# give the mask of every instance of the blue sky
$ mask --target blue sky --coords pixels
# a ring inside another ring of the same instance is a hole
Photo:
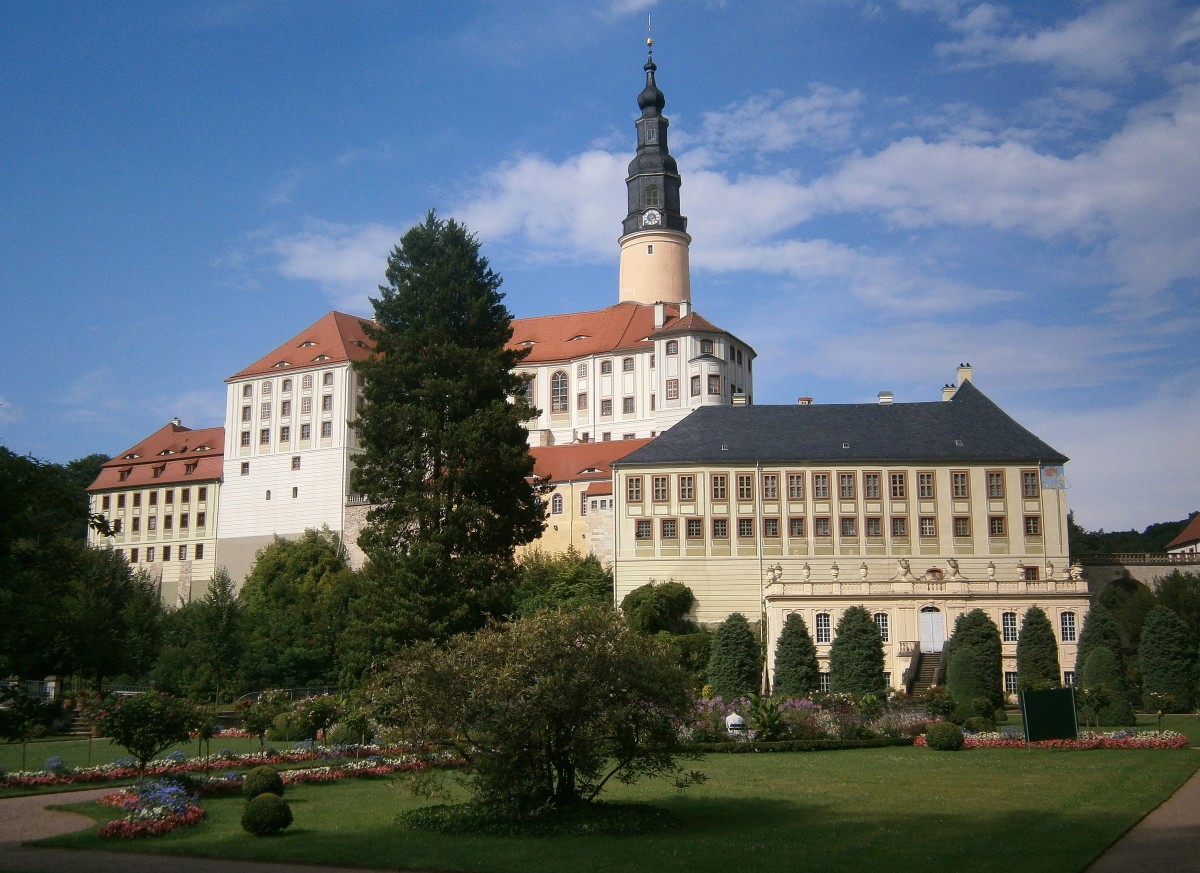
[[[961,361],[973,363],[976,384],[1025,425],[1068,456],[1069,500],[1085,528],[1120,529],[1180,518],[1200,507],[1200,148],[1200,11],[1191,3],[1162,0],[982,3],[953,0],[864,0],[524,2],[114,2],[8,3],[0,11],[0,46],[6,69],[0,97],[0,287],[4,304],[0,444],[51,461],[125,449],[178,414],[189,427],[221,424],[225,379],[333,308],[367,316],[391,246],[432,207],[478,233],[516,316],[594,309],[614,303],[625,168],[632,153],[648,13],[653,15],[655,50],[692,242],[693,297],[699,312],[756,347],[755,402],[870,402],[884,389],[901,401],[935,401]]]

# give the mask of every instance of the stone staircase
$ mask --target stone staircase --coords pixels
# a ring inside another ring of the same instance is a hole
[[[940,665],[941,653],[921,653],[917,674],[914,678],[910,692],[912,696],[922,695],[931,687],[936,684],[936,678]]]
[[[90,736],[91,732],[90,726],[78,711],[72,711],[65,714],[63,723],[59,729],[54,732],[58,735],[66,736],[74,738],[86,738]]]

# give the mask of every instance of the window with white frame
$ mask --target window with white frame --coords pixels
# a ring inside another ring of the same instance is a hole
[[[873,617],[876,624],[879,630],[881,642],[885,643],[889,643],[889,618],[887,613],[881,612],[876,612]]]
[[[694,475],[680,475],[678,480],[679,496],[680,501],[690,501],[694,499]]]
[[[831,642],[831,617],[829,613],[818,613],[815,617],[815,642],[819,644],[826,644]]]
[[[555,414],[566,413],[568,409],[568,382],[566,373],[560,370],[553,373],[551,377],[551,413]]]
[[[1018,629],[1017,614],[1014,612],[1004,612],[1001,617],[1002,619],[1001,625],[1002,641],[1008,643],[1014,643],[1018,641]]]
[[[1060,622],[1061,640],[1064,642],[1074,642],[1076,639],[1076,614],[1071,611],[1065,611],[1060,614]]]
[[[551,503],[551,513],[555,515],[561,515],[563,512],[563,506],[564,502],[561,494],[556,493],[552,496]]]
[[[1019,691],[1019,684],[1018,673],[1015,671],[1004,671],[1004,683],[1005,693],[1011,695],[1016,695]]]
[[[802,500],[804,497],[804,474],[788,474],[788,495],[790,500]]]

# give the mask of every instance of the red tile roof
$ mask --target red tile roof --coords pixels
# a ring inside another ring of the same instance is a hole
[[[724,332],[693,312],[679,320],[677,305],[665,305],[666,321],[662,328],[654,328],[655,306],[624,302],[601,310],[517,319],[513,321],[514,332],[510,347],[533,343],[526,364],[565,360],[590,355],[652,348],[648,337],[686,330]]]
[[[536,447],[529,449],[535,461],[535,474],[540,477],[548,477],[553,483],[586,480],[609,480],[612,474],[610,464],[652,441],[648,439],[589,442],[558,446]]]
[[[225,381],[229,382],[251,376],[274,375],[283,370],[303,369],[366,359],[374,345],[362,329],[364,319],[332,310],[315,323],[290,340]]]
[[[694,312],[679,319],[677,305],[665,305],[665,325],[654,328],[655,306],[624,302],[601,310],[534,317],[513,320],[513,337],[508,346],[514,348],[529,345],[531,351],[524,361],[533,364],[622,351],[631,351],[651,348],[649,337],[692,331],[727,333]],[[373,344],[361,326],[371,320],[332,311],[290,340],[226,380],[230,382],[248,377],[278,374],[281,370],[309,368],[361,360],[370,354]]]
[[[224,427],[217,427],[192,430],[173,421],[132,447],[104,464],[96,480],[88,487],[87,491],[98,491],[219,480],[223,472]]]
[[[1167,544],[1166,550],[1181,547],[1196,542],[1200,542],[1200,512],[1196,512],[1191,518],[1189,522],[1177,537]]]

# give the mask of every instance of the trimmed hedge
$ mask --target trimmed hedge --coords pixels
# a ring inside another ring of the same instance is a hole
[[[256,836],[264,836],[276,834],[290,826],[294,818],[286,800],[276,794],[264,793],[250,799],[247,803],[241,819],[241,828]]]
[[[279,773],[272,767],[264,765],[253,769],[246,774],[243,781],[243,793],[249,798],[254,798],[264,794],[271,794],[282,797],[284,790],[284,783]]]

